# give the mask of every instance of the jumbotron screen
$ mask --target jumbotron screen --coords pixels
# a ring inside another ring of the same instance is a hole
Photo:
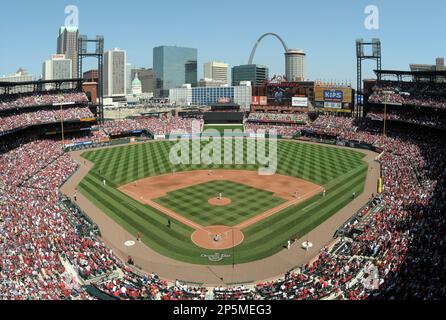
[[[268,103],[270,105],[291,106],[293,97],[300,95],[299,94],[298,86],[292,84],[284,83],[279,84],[272,84],[268,85],[267,89],[267,93]]]

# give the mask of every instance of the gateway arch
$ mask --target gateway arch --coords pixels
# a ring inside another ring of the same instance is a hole
[[[304,62],[305,54],[303,51],[295,49],[289,49],[284,40],[280,36],[275,33],[265,33],[258,39],[253,48],[248,62],[249,65],[252,65],[255,55],[257,49],[260,43],[264,38],[268,36],[272,36],[278,39],[281,43],[284,49],[285,59],[285,72],[286,78],[290,81],[303,81],[305,72],[305,67]]]
[[[248,64],[253,64],[254,57],[257,49],[260,43],[265,37],[270,36],[276,37],[281,43],[282,44],[286,54],[289,51],[287,46],[283,39],[278,35],[275,33],[265,33],[258,39],[251,53]]]

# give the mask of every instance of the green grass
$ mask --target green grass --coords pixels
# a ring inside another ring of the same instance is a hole
[[[98,207],[133,234],[140,232],[145,243],[158,252],[175,259],[196,264],[217,265],[232,264],[233,260],[237,263],[253,261],[267,257],[281,250],[288,239],[294,236],[303,236],[337,212],[351,201],[352,192],[359,194],[363,192],[368,166],[363,160],[364,154],[356,151],[317,145],[284,141],[278,141],[278,168],[277,173],[299,178],[324,186],[328,192],[326,198],[316,196],[299,205],[291,207],[243,230],[245,241],[235,249],[219,251],[232,257],[219,262],[211,262],[200,256],[204,254],[212,254],[216,251],[205,250],[194,245],[190,238],[193,230],[177,221],[173,221],[172,229],[166,228],[167,217],[161,212],[140,203],[118,191],[116,187],[147,177],[173,172],[209,169],[230,169],[257,170],[257,165],[217,165],[213,166],[195,165],[186,165],[172,166],[169,161],[169,151],[174,142],[164,141],[85,152],[83,156],[94,163],[94,167],[79,185],[80,191]],[[244,156],[253,149],[244,139]],[[201,215],[212,215],[216,208]],[[189,188],[175,192],[189,193]],[[101,183],[104,178],[108,181],[106,187]],[[192,212],[178,212],[185,215]],[[199,193],[190,198],[200,197]],[[239,214],[233,214],[235,219]]]
[[[179,213],[188,219],[204,226],[213,226],[217,225],[234,226],[250,218],[262,213],[279,205],[287,201],[273,196],[273,193],[263,190],[259,190],[249,186],[228,181],[218,181],[212,181],[168,193],[167,196],[154,200],[159,204],[174,211]],[[223,192],[223,196],[232,200],[232,204],[222,207],[218,207],[208,204],[208,200],[217,196],[219,192]]]

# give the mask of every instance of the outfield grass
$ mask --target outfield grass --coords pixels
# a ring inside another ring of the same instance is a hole
[[[287,201],[273,196],[273,193],[230,181],[212,181],[201,184],[168,193],[167,196],[155,199],[155,202],[178,213],[190,220],[195,222],[203,226],[213,226],[217,225],[234,226],[252,217],[262,213],[279,205]],[[208,204],[208,200],[217,196],[221,191],[224,197],[232,199],[232,204],[222,207],[218,207]]]
[[[291,207],[243,230],[245,241],[234,249],[219,251],[232,257],[219,262],[211,262],[200,256],[204,254],[212,254],[216,251],[205,250],[194,245],[190,238],[193,230],[175,220],[171,230],[165,227],[167,218],[163,213],[140,203],[118,191],[117,187],[146,177],[155,176],[172,172],[209,169],[229,169],[258,170],[256,165],[218,165],[214,166],[192,165],[172,166],[168,159],[170,148],[174,142],[164,141],[85,152],[83,156],[95,164],[92,170],[79,185],[79,190],[97,206],[133,234],[140,232],[145,243],[160,253],[178,260],[198,264],[215,265],[232,264],[233,260],[237,263],[243,263],[267,257],[281,250],[288,239],[294,236],[303,236],[337,212],[351,201],[352,192],[359,194],[363,192],[368,166],[363,160],[364,154],[355,151],[318,145],[299,143],[288,141],[278,141],[278,156],[279,160],[277,173],[303,179],[324,186],[328,192],[326,197],[317,196],[299,205]],[[245,140],[244,145],[245,157],[249,148]],[[105,178],[108,182],[105,187],[102,182]]]

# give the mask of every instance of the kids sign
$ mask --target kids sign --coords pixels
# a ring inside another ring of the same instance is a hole
[[[337,102],[339,103],[343,102],[344,95],[343,91],[337,90],[325,90],[324,93],[324,101],[329,102]]]

